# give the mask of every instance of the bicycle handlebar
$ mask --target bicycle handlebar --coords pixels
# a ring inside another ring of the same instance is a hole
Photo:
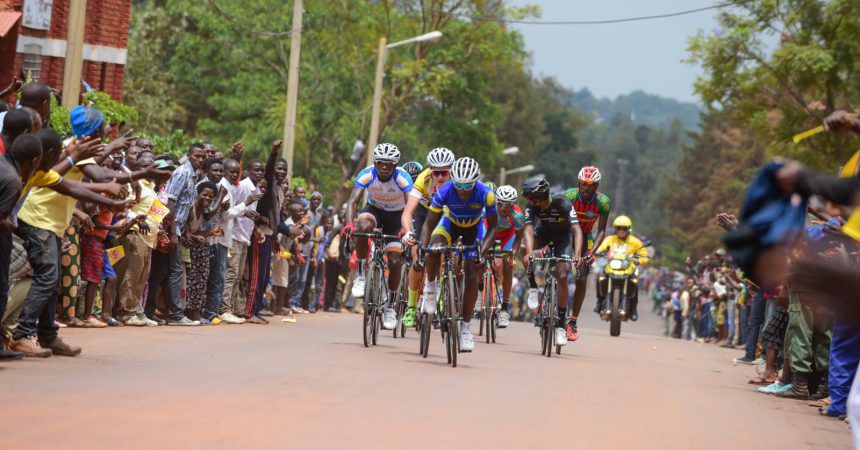
[[[351,233],[351,236],[356,237],[364,237],[373,239],[377,239],[391,241],[400,240],[399,236],[391,235],[386,235],[379,231],[375,231],[370,233],[360,232],[355,232]]]
[[[444,253],[449,251],[462,252],[464,251],[475,250],[479,248],[477,245],[448,245],[446,246],[432,246],[421,248],[426,253]]]
[[[573,258],[567,255],[562,255],[558,257],[536,257],[532,259],[536,262],[549,262],[553,261],[560,262],[558,261],[565,262],[574,262]]]

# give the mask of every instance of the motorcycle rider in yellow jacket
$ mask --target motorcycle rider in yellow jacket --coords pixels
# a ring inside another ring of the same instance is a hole
[[[630,218],[622,215],[617,217],[613,222],[613,226],[615,230],[615,234],[607,237],[593,254],[598,255],[603,255],[607,253],[614,254],[625,254],[629,257],[636,256],[637,258],[630,258],[631,266],[635,269],[637,264],[641,266],[649,263],[649,256],[642,241],[631,234],[633,224]],[[638,278],[634,269],[630,280],[635,287],[630,298],[631,320],[636,321],[638,317],[637,307],[638,303]],[[608,281],[605,277],[602,282],[598,281],[598,294],[606,294]]]

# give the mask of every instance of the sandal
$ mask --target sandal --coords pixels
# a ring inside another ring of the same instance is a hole
[[[826,398],[818,400],[808,403],[809,406],[820,407],[827,407],[831,405],[831,399],[830,397],[826,397]]]
[[[85,321],[85,323],[89,324],[91,328],[104,328],[108,326],[107,324],[101,321],[94,316],[89,316]]]
[[[90,328],[91,326],[82,320],[77,317],[72,317],[68,319],[67,319],[65,323],[67,326],[75,328]]]
[[[772,380],[768,380],[763,377],[759,377],[751,379],[746,382],[751,385],[769,385],[775,382],[776,378]]]

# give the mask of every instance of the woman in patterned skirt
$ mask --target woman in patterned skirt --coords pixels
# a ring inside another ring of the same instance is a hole
[[[191,320],[202,320],[206,301],[207,281],[209,273],[211,248],[208,237],[218,235],[221,229],[217,227],[217,213],[220,208],[223,197],[223,193],[215,200],[216,195],[219,191],[218,186],[209,181],[203,181],[197,184],[198,195],[193,207],[188,216],[185,231],[183,235],[184,245],[189,249],[191,262],[190,269],[186,275],[186,289],[187,293],[186,314]]]

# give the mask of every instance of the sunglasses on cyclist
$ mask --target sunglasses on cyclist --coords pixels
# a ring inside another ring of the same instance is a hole
[[[628,227],[615,227],[616,232],[621,231],[625,231],[629,232],[630,230],[630,228]]]
[[[431,173],[433,177],[439,177],[448,176],[450,172],[449,170],[432,170]]]
[[[583,185],[591,185],[598,184],[598,182],[594,181],[584,181],[580,180],[579,183]]]
[[[456,190],[465,191],[474,188],[475,184],[475,182],[467,183],[462,183],[454,182],[454,187]]]

